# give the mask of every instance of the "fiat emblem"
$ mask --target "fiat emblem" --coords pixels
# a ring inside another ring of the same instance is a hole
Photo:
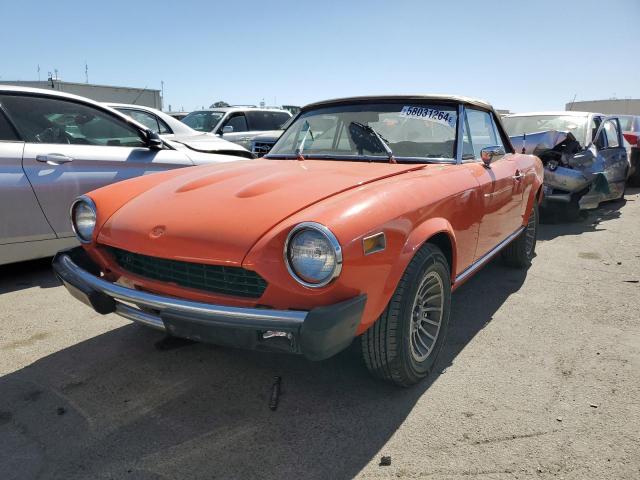
[[[153,238],[158,238],[164,234],[166,229],[166,227],[162,225],[158,225],[160,226],[156,226],[151,230],[150,237]]]

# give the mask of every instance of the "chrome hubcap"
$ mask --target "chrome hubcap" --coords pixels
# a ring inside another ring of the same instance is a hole
[[[536,237],[536,213],[535,209],[531,212],[525,233],[525,244],[527,256],[531,256],[533,249]]]
[[[442,321],[444,300],[443,295],[444,290],[442,278],[435,272],[430,272],[423,277],[414,300],[412,310],[412,316],[410,324],[410,340],[412,357],[418,362],[423,362],[432,352],[438,337]]]

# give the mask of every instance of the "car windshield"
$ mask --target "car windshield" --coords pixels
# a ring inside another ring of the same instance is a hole
[[[521,116],[503,117],[502,122],[509,136],[515,136],[551,130],[554,130],[572,133],[578,142],[582,144],[585,138],[587,117],[567,115],[536,115],[532,116]]]
[[[455,157],[457,106],[431,103],[414,103],[409,101],[401,103],[361,104],[345,104],[311,110],[300,115],[286,131],[266,158],[290,158],[302,155],[306,158],[316,158],[334,160],[350,160],[389,161],[389,148],[397,161],[452,161]]]
[[[287,112],[261,111],[247,111],[245,114],[248,120],[250,129],[253,131],[266,131],[282,129],[282,127],[292,116]]]
[[[182,119],[183,123],[195,130],[203,132],[211,132],[224,115],[224,112],[214,111],[195,111],[190,113]]]

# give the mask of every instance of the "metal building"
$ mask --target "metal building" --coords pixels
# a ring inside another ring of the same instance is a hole
[[[100,85],[85,83],[76,83],[53,79],[45,81],[0,81],[0,84],[47,89],[52,89],[85,97],[101,102],[136,104],[146,106],[162,110],[162,100],[159,90],[144,88],[136,88]]]
[[[606,114],[621,114],[640,115],[640,99],[611,99],[607,100],[579,101],[565,104],[565,110],[579,111],[594,112]]]

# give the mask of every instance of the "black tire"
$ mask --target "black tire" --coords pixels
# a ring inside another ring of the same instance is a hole
[[[526,228],[518,237],[503,249],[502,254],[502,258],[505,264],[512,267],[524,269],[529,267],[535,255],[535,249],[537,241],[537,236],[539,221],[539,216],[538,203],[534,199],[534,204],[530,214]]]
[[[581,194],[575,193],[571,195],[570,202],[564,206],[560,207],[561,216],[565,221],[572,222],[576,222],[581,219],[582,212],[579,205],[579,201],[583,195]]]
[[[449,321],[451,298],[450,268],[444,255],[436,245],[426,243],[415,255],[407,267],[386,309],[373,325],[362,336],[361,340],[363,357],[368,369],[373,375],[401,386],[406,387],[416,383],[428,376],[439,354],[446,336]],[[422,332],[428,332],[435,338],[429,346],[417,342],[415,335],[424,337]],[[429,299],[439,305],[435,307],[427,307]],[[440,291],[440,301],[434,300],[437,296],[433,291]],[[439,316],[439,327],[435,326],[437,316]],[[429,294],[426,299],[418,294]],[[425,359],[417,359],[422,355],[426,355]],[[418,324],[417,318],[421,319]]]
[[[632,149],[631,162],[634,167],[635,167],[634,172],[627,180],[627,184],[632,187],[640,187],[640,148],[636,149]]]

